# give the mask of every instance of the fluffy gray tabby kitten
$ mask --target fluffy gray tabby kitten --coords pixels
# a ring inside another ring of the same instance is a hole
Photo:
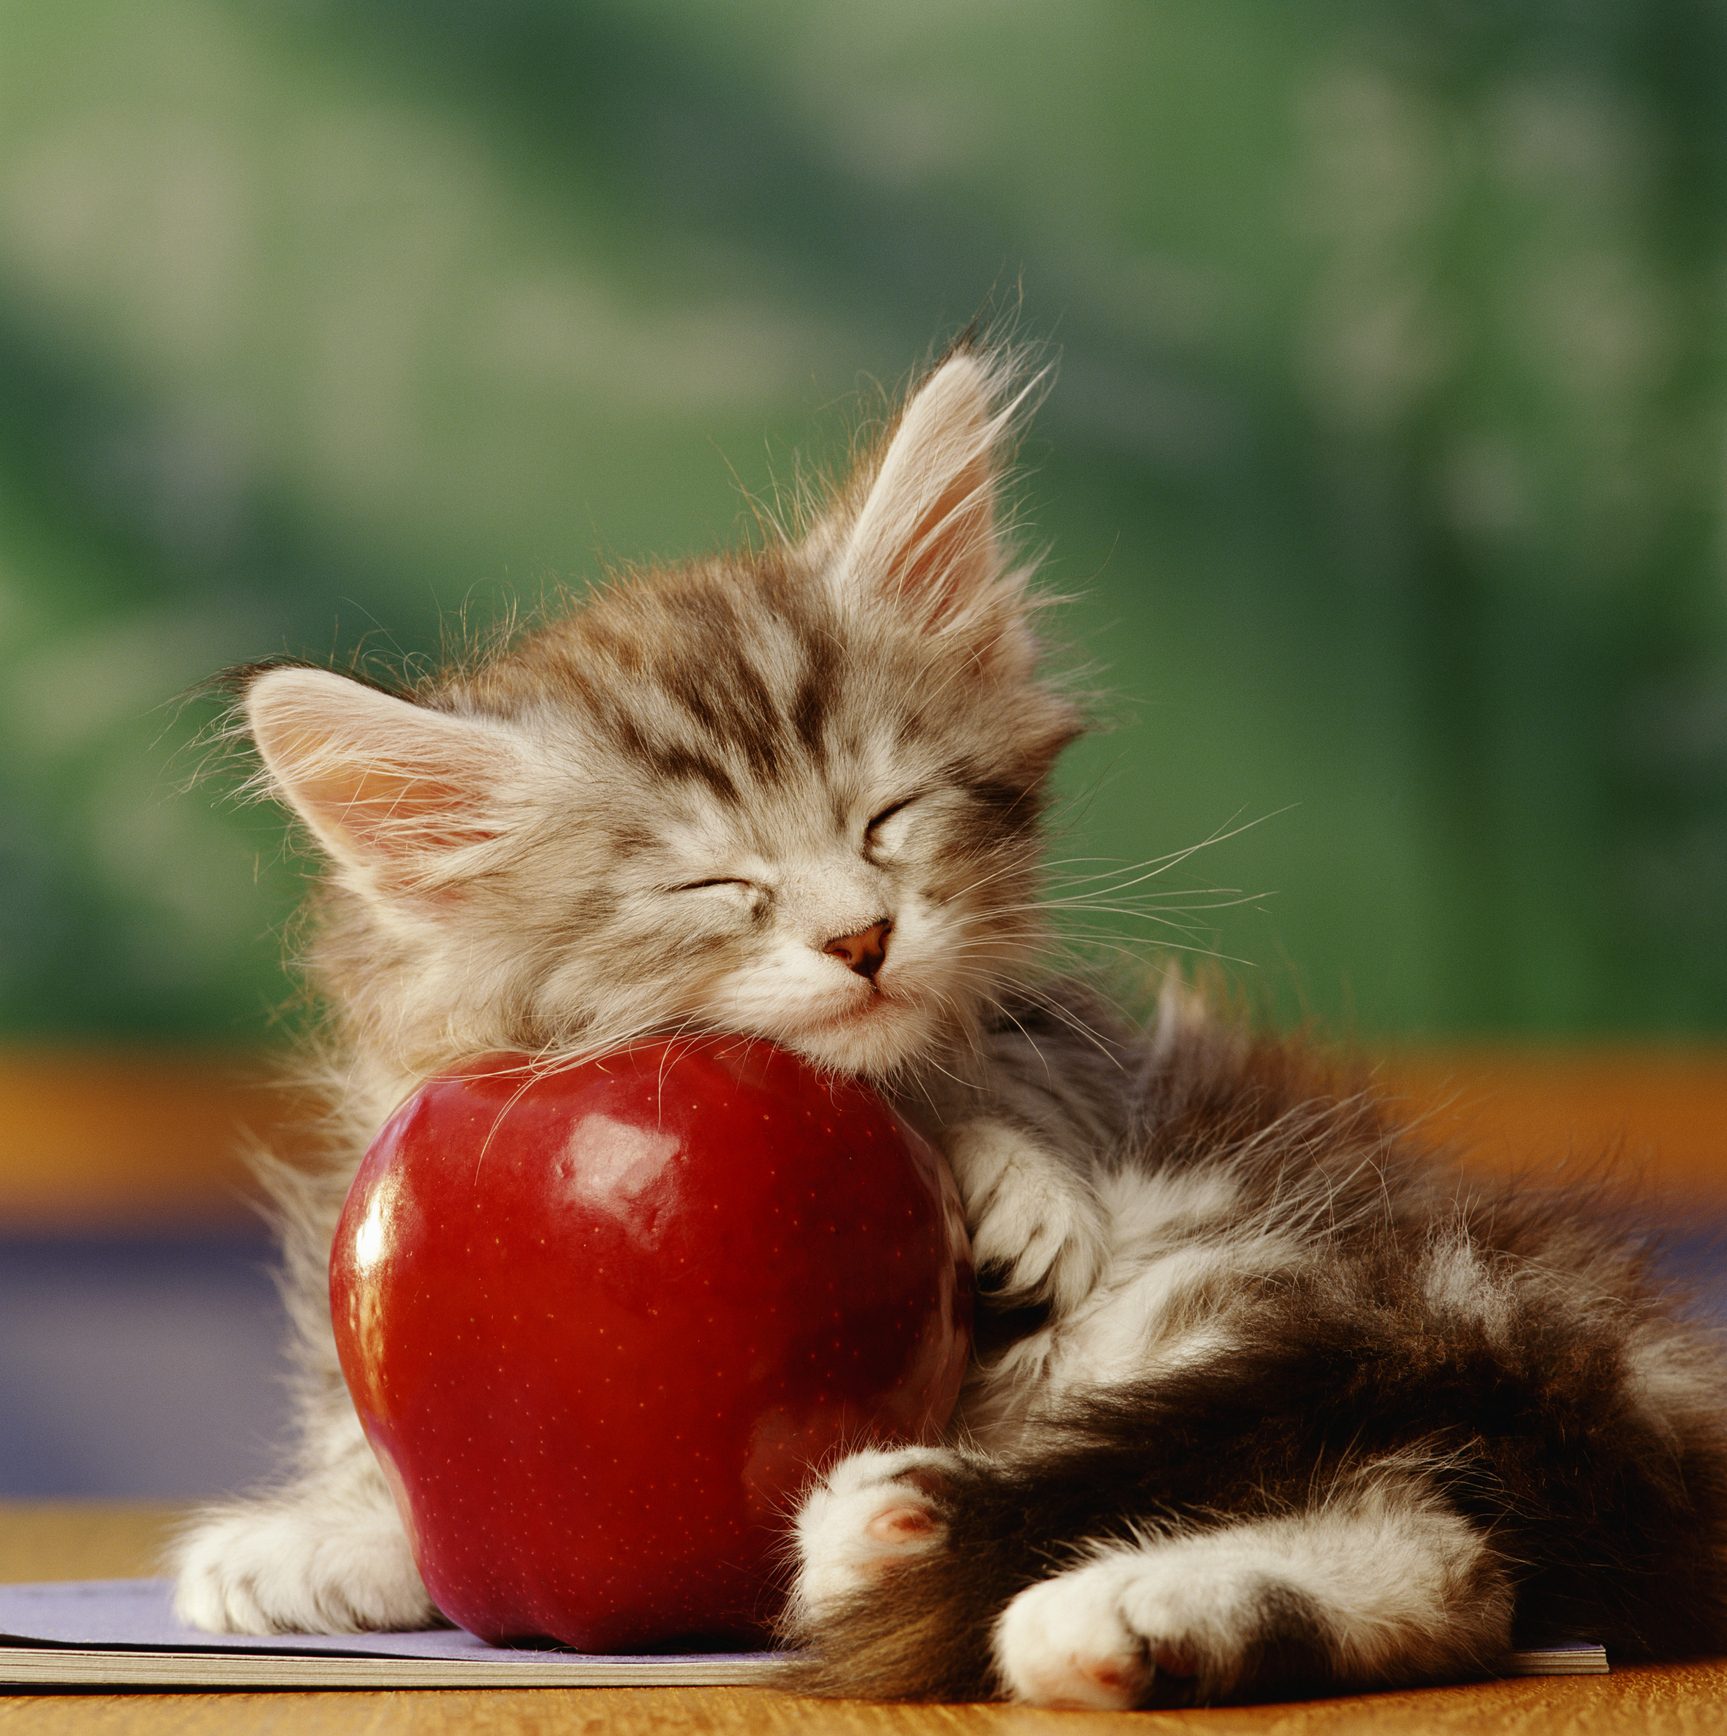
[[[555,1059],[667,1029],[754,1033],[882,1085],[943,1144],[958,1177],[990,1293],[988,1331],[949,1446],[860,1452],[824,1469],[796,1521],[798,1568],[786,1630],[810,1651],[809,1683],[830,1692],[1117,1706],[1431,1680],[1486,1669],[1519,1631],[1577,1630],[1631,1656],[1727,1647],[1727,1431],[1715,1349],[1662,1302],[1631,1247],[1577,1212],[1466,1187],[1359,1093],[1295,1048],[1250,1037],[1177,996],[1141,1031],[1040,970],[1039,808],[1051,764],[1082,727],[1075,704],[1040,668],[1026,573],[1006,547],[999,497],[1005,449],[1025,392],[999,353],[962,347],[925,378],[886,437],[798,541],[627,578],[491,654],[397,695],[312,667],[250,672],[243,707],[271,791],[295,810],[327,857],[310,962],[328,1010],[333,1131],[327,1168],[279,1180],[305,1380],[296,1466],[277,1491],[207,1514],[182,1542],[178,1607],[206,1629],[279,1630],[416,1626],[434,1613],[334,1363],[323,1276],[332,1224],[365,1141],[423,1075],[481,1052],[517,1048]]]

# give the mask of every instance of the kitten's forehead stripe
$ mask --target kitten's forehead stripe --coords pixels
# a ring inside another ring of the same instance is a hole
[[[690,661],[665,671],[660,678],[663,691],[698,722],[711,742],[741,758],[759,777],[775,778],[784,763],[783,724],[766,677],[748,661],[736,645],[717,637],[692,648],[701,661]]]
[[[809,754],[820,756],[825,748],[829,715],[829,703],[836,681],[836,654],[831,641],[824,637],[805,636],[802,643],[804,666],[791,706],[791,717],[798,740]]]
[[[636,579],[546,630],[545,640],[556,641],[556,669],[565,693],[578,698],[601,732],[651,776],[697,782],[730,800],[742,801],[748,783],[782,784],[798,765],[823,770],[836,695],[844,677],[827,600],[806,582],[793,583],[772,559],[758,563],[714,564]]]
[[[739,787],[732,777],[717,760],[691,748],[668,746],[654,751],[648,756],[651,768],[662,777],[686,780],[703,784],[724,800],[737,804],[742,799]]]

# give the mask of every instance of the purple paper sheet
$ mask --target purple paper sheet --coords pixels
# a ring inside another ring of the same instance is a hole
[[[546,1663],[550,1657],[573,1660],[584,1655],[562,1648],[497,1648],[460,1629],[337,1635],[215,1635],[186,1627],[173,1617],[171,1586],[163,1579],[131,1579],[0,1585],[0,1641],[97,1649],[131,1648],[176,1652],[257,1652],[284,1655],[322,1654],[350,1657],[394,1657],[448,1661],[483,1661],[491,1664]],[[741,1653],[661,1654],[637,1657],[607,1656],[606,1663],[655,1665],[766,1660],[772,1654]]]

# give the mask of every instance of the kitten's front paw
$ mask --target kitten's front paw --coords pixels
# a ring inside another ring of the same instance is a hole
[[[997,1622],[994,1643],[997,1670],[1010,1698],[1045,1707],[1115,1708],[1214,1700],[1237,1691],[1273,1649],[1317,1651],[1317,1633],[1301,1595],[1244,1566],[1154,1546],[1128,1547],[1034,1585],[1015,1596]]]
[[[890,1451],[868,1450],[842,1458],[805,1498],[794,1528],[799,1567],[790,1610],[794,1622],[814,1616],[851,1592],[870,1583],[897,1561],[940,1544],[945,1533],[939,1507],[939,1496],[958,1459],[943,1449],[909,1447]]]
[[[210,1631],[258,1634],[294,1632],[325,1633],[422,1628],[438,1618],[420,1579],[405,1536],[392,1511],[331,1511],[321,1504],[286,1500],[236,1506],[213,1513],[183,1538],[179,1551],[175,1612],[185,1624]]]
[[[1000,1121],[982,1119],[961,1124],[949,1131],[945,1147],[964,1201],[977,1269],[997,1300],[1009,1304],[1049,1301],[1058,1313],[1070,1311],[1092,1290],[1105,1264],[1107,1248],[1102,1207],[1083,1179],[1017,1129]]]

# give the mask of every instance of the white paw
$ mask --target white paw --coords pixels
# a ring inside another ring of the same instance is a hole
[[[329,1633],[422,1628],[438,1619],[414,1565],[406,1537],[393,1511],[282,1501],[233,1507],[211,1514],[183,1539],[178,1552],[177,1615],[185,1624],[210,1631],[256,1634],[287,1632]]]
[[[1048,1300],[1060,1314],[1071,1311],[1093,1289],[1108,1255],[1103,1209],[1084,1179],[1018,1129],[999,1121],[979,1118],[951,1129],[946,1140],[947,1153],[963,1198],[977,1267],[994,1281],[994,1295],[1007,1302]]]
[[[846,1456],[807,1495],[796,1519],[795,1536],[799,1564],[792,1609],[799,1616],[814,1614],[872,1580],[893,1563],[939,1544],[945,1533],[933,1499],[958,1460],[943,1449],[910,1447],[891,1451],[869,1450]]]
[[[994,1641],[997,1670],[1011,1699],[1048,1707],[1127,1708],[1158,1698],[1185,1698],[1197,1683],[1210,1695],[1233,1687],[1259,1636],[1267,1582],[1258,1568],[1228,1565],[1179,1546],[1122,1549],[1027,1588],[1011,1601],[997,1622]]]

